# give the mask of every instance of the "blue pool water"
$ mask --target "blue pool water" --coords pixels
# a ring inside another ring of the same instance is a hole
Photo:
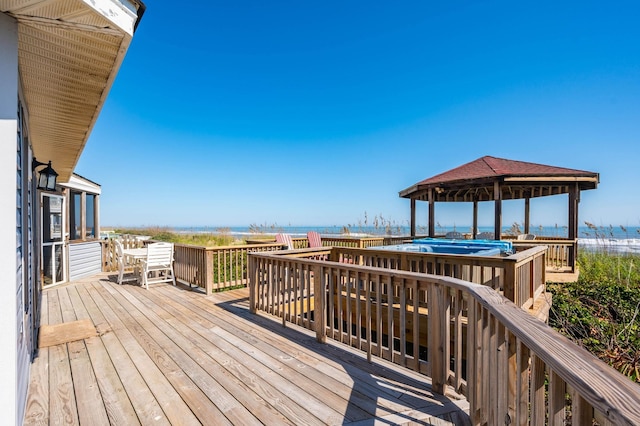
[[[494,256],[502,254],[513,254],[512,242],[507,241],[485,240],[461,240],[439,239],[419,239],[410,244],[402,244],[374,247],[377,249],[430,253],[451,254],[470,254],[480,256]]]

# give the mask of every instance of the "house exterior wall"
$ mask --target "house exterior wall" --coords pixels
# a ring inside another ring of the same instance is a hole
[[[4,278],[0,282],[0,366],[0,412],[8,424],[21,423],[29,375],[29,365],[27,343],[23,333],[24,288],[23,257],[21,253],[21,233],[18,235],[22,217],[18,212],[22,206],[21,188],[22,174],[22,155],[27,153],[17,151],[17,141],[18,123],[17,117],[18,101],[18,29],[15,20],[0,12],[0,92],[0,197],[4,200],[16,200],[15,204],[11,202],[0,203],[0,276]]]
[[[69,244],[68,249],[69,275],[69,281],[73,281],[85,277],[100,273],[102,269],[102,245],[101,241],[92,241],[90,242],[86,242],[73,244]]]
[[[67,108],[43,107],[35,100],[28,106],[22,92],[41,91],[56,77],[51,68],[66,63],[73,64],[84,55],[90,60],[92,51],[104,52],[109,59],[95,70],[93,66],[85,69],[68,68],[79,82],[84,76],[98,71],[106,80],[104,87],[92,87],[91,96],[100,98],[80,124],[71,125],[65,128],[81,127],[90,131],[100,110],[127,49],[140,16],[144,13],[145,5],[135,0],[83,0],[78,3],[71,0],[35,1],[26,9],[21,2],[7,2],[0,13],[0,196],[3,200],[0,209],[0,425],[22,424],[28,391],[31,360],[36,353],[41,289],[39,257],[40,249],[39,192],[35,187],[32,170],[33,150],[44,157],[40,161],[52,161],[60,175],[68,178],[74,163],[68,160],[77,158],[86,140],[79,137],[63,145],[70,146],[70,151],[56,149],[55,132],[48,129],[68,124],[69,120],[61,119],[56,113]],[[54,61],[43,55],[25,55],[23,67],[19,72],[18,59],[21,49],[28,53],[31,44],[18,34],[28,33],[31,28],[28,23],[34,19],[43,19],[51,24],[37,40],[37,47],[57,53]],[[72,53],[67,42],[60,39],[58,29],[72,30],[83,19],[92,21],[103,18],[117,25],[83,24],[70,36],[77,51]],[[86,90],[82,82],[70,88],[68,93],[58,100],[66,106],[73,105],[77,100],[72,90]],[[83,5],[85,10],[73,15],[67,23],[56,11]],[[38,106],[42,113],[36,121],[29,121],[29,112]],[[91,254],[83,253],[79,257],[94,260],[96,251],[94,246]],[[99,235],[98,218],[95,222],[95,236]],[[44,96],[58,96],[56,91],[53,95],[45,90]],[[106,39],[98,34],[107,34]],[[97,198],[94,208],[98,209]]]
[[[33,249],[31,231],[29,224],[31,218],[30,187],[29,171],[31,162],[29,152],[25,114],[22,102],[18,102],[17,138],[16,185],[16,290],[17,358],[16,363],[17,409],[18,416],[22,417],[25,405],[25,398],[27,393],[30,368],[31,354],[33,350],[32,341],[34,334],[34,322],[32,302],[35,285],[30,269]]]

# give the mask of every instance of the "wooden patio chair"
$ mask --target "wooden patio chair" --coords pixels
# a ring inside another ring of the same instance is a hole
[[[320,234],[318,232],[314,231],[308,231],[307,234],[308,244],[309,248],[315,248],[322,247],[322,243]]]
[[[495,240],[495,236],[494,232],[480,232],[476,237],[478,239]]]
[[[517,236],[517,240],[533,240],[536,238],[535,234],[520,234]]]
[[[129,258],[124,256],[123,248],[122,243],[117,239],[113,240],[116,249],[116,253],[118,268],[118,276],[117,281],[120,286],[124,282],[133,281],[138,281],[139,269],[138,271],[139,266],[136,262],[132,262]],[[134,276],[126,277],[125,278],[125,274],[131,274]]]
[[[294,247],[291,236],[292,235],[280,233],[275,236],[277,242],[281,244],[286,245],[286,250],[290,250],[294,249]]]
[[[450,231],[452,232],[448,232],[445,234],[445,238],[450,239],[464,239],[464,238],[463,234],[457,231]]]
[[[176,284],[175,275],[173,267],[173,259],[174,245],[171,243],[160,242],[158,243],[152,243],[147,246],[147,256],[142,262],[142,284],[147,290],[149,284],[165,282],[173,282],[174,287]]]

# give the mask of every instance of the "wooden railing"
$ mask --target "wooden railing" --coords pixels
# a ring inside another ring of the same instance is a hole
[[[547,246],[547,252],[545,257],[546,261],[545,265],[548,271],[572,272],[576,271],[577,240],[571,240],[556,238],[549,239],[539,239],[526,241],[524,240],[512,240],[515,250],[525,250],[533,246]]]
[[[365,351],[369,360],[379,357],[430,376],[434,391],[444,394],[447,386],[466,396],[470,404],[470,416],[473,424],[542,424],[564,425],[570,407],[572,424],[580,425],[593,423],[640,425],[640,387],[561,335],[489,287],[447,277],[346,263],[330,262],[265,253],[256,253],[249,256],[250,280],[250,309],[254,313],[260,310],[315,331],[318,340],[323,342],[329,337]]]
[[[424,236],[418,236],[414,237],[404,236],[391,236],[369,237],[350,237],[328,236],[324,235],[321,240],[324,247],[330,246],[359,248],[376,247],[386,245],[401,244],[414,239],[427,238]],[[308,248],[308,241],[306,237],[292,237],[292,241],[295,249]],[[260,243],[275,243],[275,238],[260,241]],[[250,242],[258,242],[258,240],[251,239]]]
[[[545,291],[545,276],[544,259],[546,252],[545,247],[534,247],[507,257],[460,255],[441,255],[433,253],[412,252],[385,250],[371,250],[340,248],[336,248],[331,251],[330,260],[338,262],[423,273],[448,276],[479,284],[487,285],[503,294],[510,300],[525,309],[532,308],[535,300]]]
[[[401,244],[413,239],[426,238],[421,236],[412,237],[404,236],[390,236],[368,237],[332,237],[323,236],[322,239],[323,246],[345,247],[358,248],[378,247],[386,245]]]
[[[507,297],[522,306],[529,307],[544,288],[544,271],[534,267],[528,262],[533,253],[528,249],[508,258],[481,257],[469,264],[469,256],[439,256],[427,253],[419,253],[377,250],[373,252],[362,248],[400,243],[407,237],[336,238],[323,238],[323,245],[336,247],[332,260],[418,272],[433,273],[454,277],[491,286],[504,291]],[[247,253],[257,251],[279,251],[285,247],[274,242],[255,244],[209,247],[175,244],[174,267],[177,279],[185,283],[203,288],[208,294],[213,291],[247,284]],[[103,257],[104,271],[117,271],[117,265],[114,243],[109,239],[104,242]],[[125,248],[138,248],[151,241],[136,236],[124,235],[119,238]],[[518,277],[516,288],[504,287],[504,278],[509,272]],[[307,248],[307,238],[296,238],[292,240],[296,249]],[[533,255],[538,263],[542,253],[537,248]]]
[[[323,236],[321,240],[323,246],[327,247],[331,246],[340,247],[345,247],[362,248],[385,245],[385,237],[365,237],[361,238],[349,237],[343,237]],[[308,248],[308,241],[306,237],[295,237],[297,238],[292,238],[295,249]]]
[[[270,244],[240,245],[226,246],[204,247],[179,244],[175,244],[174,269],[177,279],[185,283],[203,288],[206,294],[210,294],[211,292],[233,287],[247,285],[248,281],[248,267],[247,254],[253,252],[263,252],[278,251],[282,249],[282,245],[278,243]]]
[[[248,284],[248,278],[247,253],[252,252],[277,251],[282,250],[283,246],[277,243],[267,244],[239,245],[206,247],[181,244],[174,244],[174,270],[177,280],[187,284],[203,288],[207,294],[219,290]],[[103,270],[109,272],[118,270],[116,249],[112,239],[103,240]],[[119,239],[125,249],[142,247],[146,244],[154,241],[124,234]]]

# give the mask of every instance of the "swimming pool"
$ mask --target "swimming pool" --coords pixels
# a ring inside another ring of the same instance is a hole
[[[426,238],[415,240],[410,244],[402,244],[374,247],[376,249],[429,253],[452,254],[465,254],[481,256],[496,256],[502,254],[510,255],[514,252],[511,241],[483,240],[464,240],[436,239]]]

